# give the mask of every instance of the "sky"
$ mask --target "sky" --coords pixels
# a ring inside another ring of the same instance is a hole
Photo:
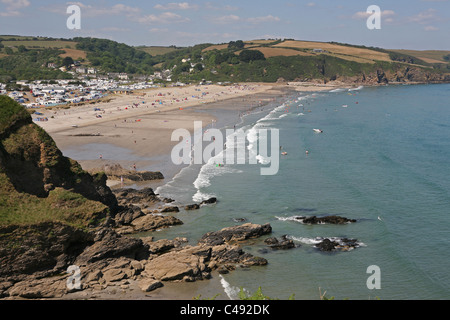
[[[219,1],[190,0],[178,2],[173,1],[147,0],[123,1],[125,0],[75,1],[43,0],[0,0],[0,35],[44,36],[61,38],[92,37],[109,39],[135,46],[139,45],[154,46],[190,46],[201,43],[224,43],[234,40],[277,39],[290,39],[328,42],[333,41],[358,45],[381,47],[387,49],[450,50],[450,0],[280,0],[276,1],[260,0],[227,0]],[[66,24],[71,15],[66,9],[72,4],[80,8],[80,29],[69,29]],[[366,10],[373,5],[378,6],[381,12],[380,21],[380,29],[368,29],[367,22],[371,15]]]

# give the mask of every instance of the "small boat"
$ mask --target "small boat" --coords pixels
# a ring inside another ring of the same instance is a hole
[[[319,129],[312,129],[317,133],[323,133],[323,130]]]
[[[286,156],[287,154],[287,152],[282,152],[282,155]]]

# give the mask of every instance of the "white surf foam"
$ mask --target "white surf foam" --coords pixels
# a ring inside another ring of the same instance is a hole
[[[358,91],[364,88],[364,86],[358,86],[360,87],[348,89],[348,91]]]
[[[240,288],[231,286],[230,283],[227,282],[222,275],[219,275],[220,279],[221,279],[220,282],[225,292],[230,300],[234,300],[238,299],[239,291],[240,293]]]

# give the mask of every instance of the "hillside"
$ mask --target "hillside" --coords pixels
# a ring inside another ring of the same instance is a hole
[[[326,82],[335,80],[349,82],[391,82],[403,81],[430,82],[448,81],[450,70],[450,51],[385,50],[386,49],[331,42],[300,41],[291,39],[239,41],[219,44],[201,44],[190,47],[181,48],[173,46],[168,47],[148,46],[133,47],[110,40],[91,38],[58,39],[11,36],[0,36],[0,80],[22,80],[71,78],[72,75],[54,68],[49,68],[49,63],[58,67],[67,65],[67,61],[77,61],[82,65],[96,68],[99,74],[116,73],[124,73],[150,76],[159,71],[169,72],[172,81],[191,82],[198,82],[203,80],[215,82],[275,82],[281,79],[288,81],[311,81]]]
[[[100,175],[92,176],[83,170],[77,162],[63,156],[53,140],[45,131],[32,122],[31,116],[22,106],[5,96],[0,96],[0,226],[15,224],[32,224],[53,221],[57,221],[83,228],[98,224],[107,217],[117,205],[116,201],[110,190],[106,187],[106,177]]]

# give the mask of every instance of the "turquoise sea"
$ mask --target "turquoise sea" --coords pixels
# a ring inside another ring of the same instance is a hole
[[[286,299],[293,293],[296,299],[319,299],[319,290],[338,299],[450,299],[449,249],[450,239],[450,84],[430,85],[403,85],[334,90],[330,92],[300,93],[245,117],[236,126],[246,131],[248,144],[253,142],[255,128],[279,129],[280,143],[287,156],[280,156],[280,171],[274,176],[262,176],[259,169],[265,164],[251,165],[227,165],[218,167],[212,163],[187,166],[166,185],[156,189],[162,195],[176,199],[180,203],[191,203],[215,195],[219,201],[216,205],[203,207],[199,210],[179,213],[177,217],[184,221],[184,225],[154,233],[155,238],[188,237],[193,244],[205,233],[241,223],[236,218],[259,224],[270,223],[275,237],[286,235],[297,244],[297,249],[270,251],[260,238],[244,246],[244,250],[268,260],[268,266],[238,269],[220,277],[224,296],[235,299],[239,287],[254,291],[259,287],[270,297]],[[318,237],[350,238],[358,240],[359,246],[349,252],[322,253],[314,247]],[[342,225],[304,225],[294,217],[338,215],[357,220],[357,223]],[[381,289],[369,289],[366,282],[372,274],[367,272],[368,266],[379,266]],[[313,132],[317,128],[324,133]]]

